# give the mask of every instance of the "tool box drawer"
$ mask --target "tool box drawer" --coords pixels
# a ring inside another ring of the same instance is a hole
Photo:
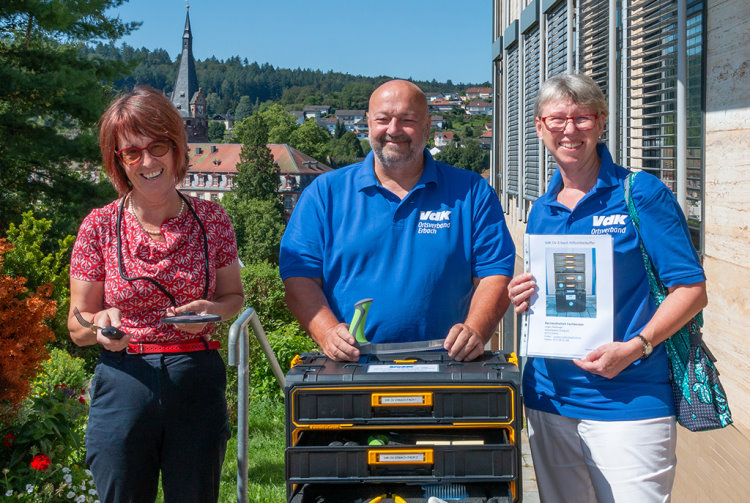
[[[296,486],[290,498],[290,503],[364,503],[384,494],[390,496],[397,495],[407,503],[428,503],[429,496],[443,497],[447,501],[460,501],[464,503],[509,503],[514,501],[508,483],[500,483],[483,483],[432,485],[421,486],[417,484],[371,484],[349,483],[327,484],[305,484]],[[381,503],[392,503],[398,501],[388,496]]]
[[[514,387],[505,385],[489,386],[410,386],[368,387],[364,386],[350,387],[310,387],[293,389],[289,394],[289,403],[293,423],[298,426],[325,423],[350,423],[356,425],[392,423],[397,422],[422,423],[488,422],[493,423],[511,423],[516,417],[514,405],[516,399]]]
[[[383,482],[400,482],[409,481],[422,483],[484,481],[513,481],[517,475],[516,449],[509,441],[508,433],[503,429],[455,429],[447,433],[443,431],[402,429],[379,432],[366,431],[306,431],[301,434],[295,446],[287,449],[286,454],[287,481],[293,483],[356,481]],[[386,442],[379,441],[382,436]]]

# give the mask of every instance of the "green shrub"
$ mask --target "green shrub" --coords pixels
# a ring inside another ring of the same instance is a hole
[[[32,382],[31,389],[32,396],[38,396],[42,393],[61,385],[65,385],[67,388],[80,390],[85,388],[91,376],[86,370],[84,360],[80,358],[74,357],[65,351],[58,348],[53,348],[49,351],[50,357],[42,363],[40,372]]]
[[[254,308],[265,330],[273,330],[296,320],[286,306],[284,285],[279,275],[278,267],[268,262],[262,261],[245,265],[242,270],[242,279],[245,296],[245,305]]]
[[[302,353],[317,350],[317,346],[312,340],[301,328],[298,322],[294,321],[267,333],[267,337],[281,368],[284,373],[288,371],[295,356]],[[283,392],[272,370],[271,366],[256,337],[251,334],[250,341],[250,399],[262,398],[264,399],[271,398],[283,399]]]

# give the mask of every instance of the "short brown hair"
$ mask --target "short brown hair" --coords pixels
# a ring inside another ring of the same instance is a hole
[[[135,134],[152,138],[166,138],[172,141],[175,161],[175,185],[185,177],[189,161],[187,141],[182,118],[176,108],[164,94],[149,86],[137,86],[132,91],[120,96],[111,103],[100,119],[99,142],[105,169],[113,185],[121,196],[126,194],[130,189],[131,185],[116,153],[118,134]]]
[[[596,113],[602,115],[608,115],[608,102],[597,83],[590,76],[583,74],[562,74],[550,78],[543,82],[537,95],[534,111],[535,117],[540,117],[542,109],[548,103],[566,100],[570,100],[577,105],[591,109]]]

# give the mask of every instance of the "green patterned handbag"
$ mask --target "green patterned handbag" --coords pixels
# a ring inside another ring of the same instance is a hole
[[[702,340],[701,328],[704,324],[701,311],[695,317],[664,342],[670,365],[670,376],[678,423],[691,431],[702,431],[723,428],[733,422],[724,389],[719,380],[719,372],[715,365],[716,360]],[[640,232],[640,220],[632,198],[631,187],[638,172],[631,172],[625,180],[625,197],[629,214],[639,236],[641,254],[648,277],[651,293],[657,306],[664,300],[667,291],[659,279],[644,247]]]

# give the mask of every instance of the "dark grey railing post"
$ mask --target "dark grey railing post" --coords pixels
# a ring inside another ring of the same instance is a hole
[[[249,397],[249,341],[248,324],[252,324],[253,330],[283,391],[285,378],[256,313],[253,308],[249,306],[237,319],[230,328],[228,339],[228,365],[238,367],[237,459],[237,503],[248,503],[248,449]]]

